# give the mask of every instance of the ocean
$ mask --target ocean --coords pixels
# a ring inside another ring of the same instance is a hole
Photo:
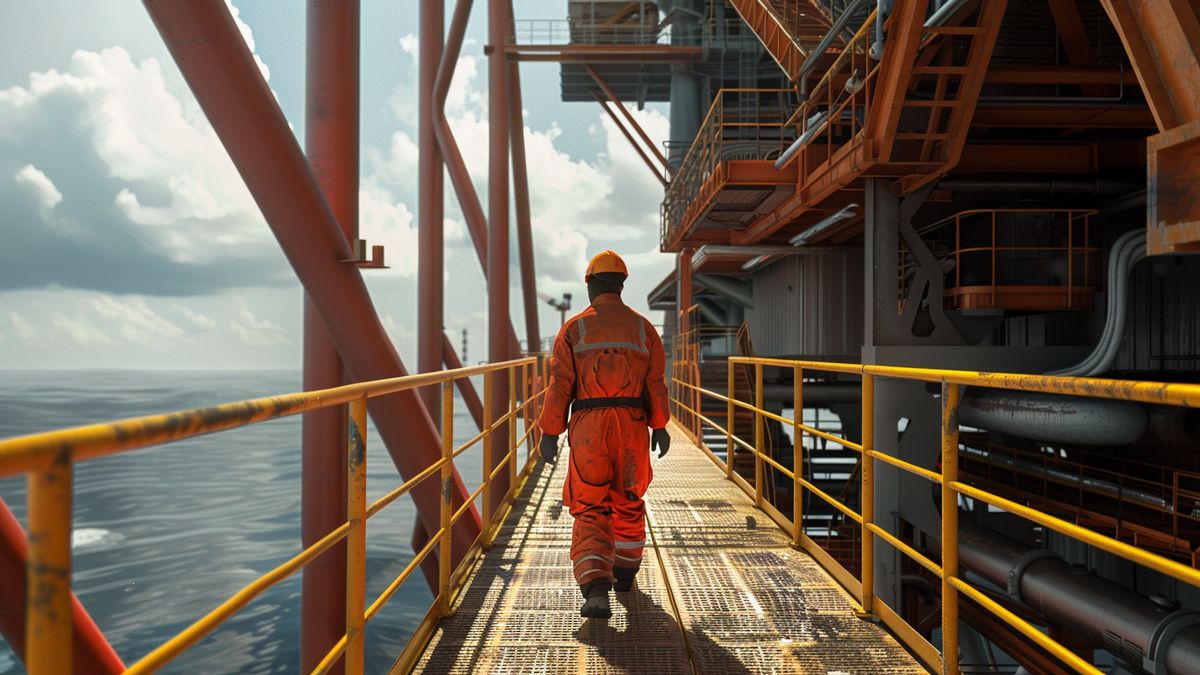
[[[295,416],[77,464],[74,478],[73,589],[128,666],[247,584],[300,551],[300,416]],[[0,438],[84,424],[190,408],[300,390],[299,371],[249,371],[245,372],[87,370],[79,371],[0,371]],[[270,589],[162,671],[172,673],[296,673],[299,667],[300,573]],[[386,672],[427,610],[433,598],[419,572],[409,579],[366,629],[366,672]],[[368,522],[367,603],[371,602],[413,557],[410,542],[415,510],[410,500],[402,497]],[[402,482],[373,425],[368,432],[368,501],[373,501]],[[26,509],[24,476],[0,478],[0,496],[24,525]],[[478,487],[482,452],[478,445],[456,460],[468,488]],[[460,401],[456,404],[455,437],[460,443],[478,431]],[[4,642],[0,640],[0,675],[24,673],[23,666]]]

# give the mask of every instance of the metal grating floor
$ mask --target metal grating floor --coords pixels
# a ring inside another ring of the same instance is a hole
[[[606,673],[698,674],[817,673],[824,675],[926,672],[886,630],[853,617],[853,599],[806,554],[791,549],[788,537],[675,428],[671,429],[673,447],[666,460],[653,464],[656,477],[648,493],[649,521],[658,549],[649,547],[634,592],[614,595],[614,615],[609,621],[586,621],[577,614],[582,599],[571,577],[568,555],[572,519],[560,502],[567,463],[537,467],[492,549],[482,559],[458,601],[455,615],[440,622],[416,670],[430,674],[520,673],[592,675]]]

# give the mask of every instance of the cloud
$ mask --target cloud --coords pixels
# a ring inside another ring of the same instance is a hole
[[[194,326],[202,330],[211,330],[217,326],[217,322],[213,319],[190,308],[176,304],[172,304],[172,308],[184,317]]]
[[[111,320],[117,324],[119,334],[125,341],[138,344],[149,345],[161,340],[171,340],[182,336],[184,332],[180,327],[159,315],[148,307],[145,298],[135,296],[123,299],[107,295],[99,295],[92,300],[91,304],[96,313]]]
[[[268,320],[259,318],[250,310],[249,305],[245,298],[238,296],[236,300],[237,310],[237,318],[230,321],[229,326],[234,336],[247,345],[260,346],[283,344],[290,344],[285,332],[280,326]]]
[[[275,285],[291,282],[291,274],[259,212],[221,144],[189,94],[177,95],[169,88],[160,61],[150,58],[136,62],[120,47],[97,51],[75,51],[66,71],[50,70],[30,73],[28,84],[0,91],[0,175],[14,175],[14,181],[0,181],[0,203],[6,204],[0,227],[6,245],[0,248],[0,290],[56,285],[121,293],[188,295],[244,285]]]
[[[10,310],[8,314],[11,325],[12,324],[16,337],[27,342],[31,342],[38,339],[39,335],[31,323],[20,314],[15,311]]]
[[[52,312],[51,317],[51,325],[60,332],[66,334],[76,345],[87,346],[98,344],[112,344],[116,342],[107,332],[99,327],[84,315],[76,314],[68,316],[61,312]]]
[[[14,175],[14,179],[17,184],[30,190],[40,204],[44,212],[48,212],[61,202],[63,197],[54,184],[42,171],[31,164],[26,164]]]

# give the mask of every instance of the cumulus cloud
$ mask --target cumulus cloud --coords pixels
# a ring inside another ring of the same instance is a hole
[[[229,325],[232,333],[246,345],[261,346],[290,343],[284,330],[278,325],[266,319],[260,318],[251,311],[245,298],[238,296],[236,300],[237,308],[237,318],[230,321]]]
[[[190,308],[182,306],[178,304],[173,304],[172,308],[190,322],[194,326],[202,330],[211,330],[217,326],[217,322],[211,318]]]
[[[123,299],[107,295],[100,295],[92,300],[92,306],[98,315],[108,318],[117,324],[120,336],[128,342],[145,345],[154,343],[160,340],[170,340],[181,336],[185,333],[180,327],[159,315],[148,307],[145,298],[135,296]]]
[[[188,94],[172,92],[157,59],[135,60],[120,47],[97,51],[76,51],[65,71],[53,69],[31,73],[28,84],[0,91],[0,175],[14,176],[11,182],[0,181],[0,202],[7,205],[0,226],[7,245],[0,248],[0,289],[35,288],[51,284],[121,293],[190,294],[225,287],[255,284],[273,285],[290,281],[290,273],[257,208],[213,131]]]
[[[51,210],[62,201],[63,197],[50,179],[39,169],[31,164],[26,164],[14,175],[14,179],[17,184],[30,190],[32,194],[38,202],[44,213]]]

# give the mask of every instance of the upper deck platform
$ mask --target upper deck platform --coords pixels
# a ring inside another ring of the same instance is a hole
[[[614,616],[608,621],[583,620],[577,612],[582,600],[570,572],[569,551],[572,519],[560,500],[567,461],[537,467],[491,549],[485,554],[455,604],[455,614],[440,623],[416,669],[428,673],[774,673],[923,673],[917,662],[885,629],[854,617],[855,601],[805,553],[791,549],[789,538],[677,428],[671,428],[673,448],[663,461],[654,463],[655,477],[648,494],[648,547],[634,591],[614,594]]]

